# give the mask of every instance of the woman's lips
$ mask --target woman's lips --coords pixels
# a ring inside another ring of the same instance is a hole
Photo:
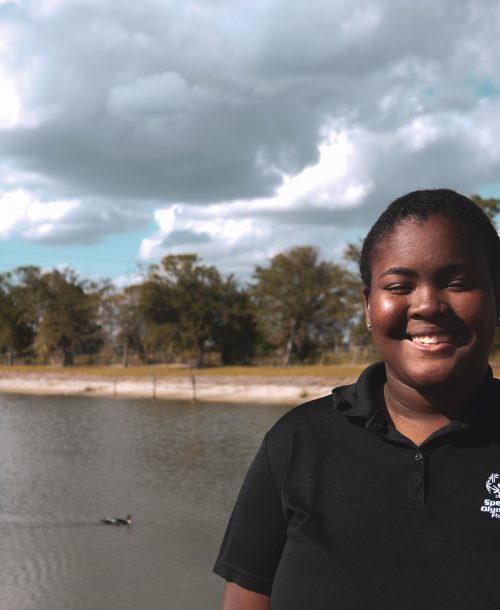
[[[449,349],[453,346],[453,336],[448,333],[430,333],[428,334],[408,335],[407,338],[414,346],[421,350],[434,352],[445,351]]]
[[[411,336],[410,338],[412,342],[420,344],[426,344],[424,345],[430,344],[451,343],[453,337],[449,334],[443,333],[438,334],[422,335],[415,336]]]

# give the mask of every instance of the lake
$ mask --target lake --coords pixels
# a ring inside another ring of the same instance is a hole
[[[211,572],[229,513],[244,475],[265,431],[286,411],[286,407],[269,406],[172,403],[164,401],[3,395],[0,399],[0,596],[2,610],[195,610],[220,608],[223,581]],[[129,512],[136,518],[132,527],[119,527],[100,524],[102,516],[124,516]]]

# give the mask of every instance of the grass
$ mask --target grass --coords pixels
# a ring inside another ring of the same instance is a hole
[[[221,366],[196,369],[165,365],[136,365],[126,368],[116,365],[80,365],[66,368],[54,365],[16,365],[12,366],[0,365],[0,375],[11,375],[31,373],[42,375],[46,373],[70,378],[81,376],[115,379],[120,378],[150,378],[154,376],[158,378],[169,377],[190,377],[193,373],[198,377],[232,377],[245,376],[270,378],[275,377],[313,377],[329,379],[337,378],[356,378],[368,364],[356,365],[304,365],[278,366]],[[495,378],[500,376],[500,362],[491,362]]]
[[[198,377],[241,376],[262,377],[307,377],[334,378],[357,377],[366,365],[308,365],[276,366],[225,366],[194,369],[164,365],[138,365],[125,368],[118,366],[89,365],[83,366],[63,367],[52,365],[16,365],[12,366],[0,365],[0,375],[9,375],[32,373],[41,375],[46,374],[55,374],[59,376],[72,377],[80,376],[114,378],[149,378],[153,376],[159,377],[190,377],[193,373]]]

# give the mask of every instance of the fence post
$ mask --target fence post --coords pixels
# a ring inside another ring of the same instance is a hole
[[[191,369],[190,377],[192,389],[192,399],[191,401],[193,405],[196,404],[196,378],[194,373],[194,369]]]

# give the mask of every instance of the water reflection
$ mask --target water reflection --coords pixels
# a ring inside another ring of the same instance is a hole
[[[36,610],[67,608],[74,610],[161,609],[189,610],[218,607],[222,583],[210,573],[227,517],[244,473],[266,429],[286,410],[278,407],[205,404],[195,405],[145,400],[126,400],[65,397],[1,396],[0,401],[0,531],[0,593],[3,610]],[[99,523],[101,516],[133,514],[136,520],[131,528],[114,528]]]

